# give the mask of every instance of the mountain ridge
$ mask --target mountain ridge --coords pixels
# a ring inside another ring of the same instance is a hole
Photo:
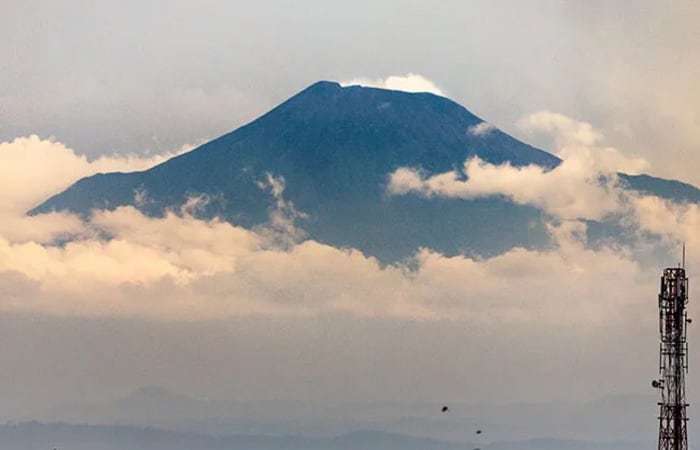
[[[196,449],[201,450],[245,449],[272,450],[345,450],[349,448],[360,450],[380,449],[385,450],[455,450],[474,447],[473,443],[452,442],[426,438],[416,438],[399,434],[370,430],[360,430],[330,438],[308,438],[301,436],[238,435],[216,436],[202,434],[170,431],[148,428],[116,425],[106,426],[57,423],[23,422],[25,423],[0,425],[0,444],[4,450],[28,450],[49,448],[81,450],[115,450],[124,448],[186,450]],[[618,442],[604,443],[557,439],[531,439],[523,441],[484,443],[483,447],[492,450],[508,450],[518,448],[524,450],[552,450],[556,449],[579,450],[637,449],[640,443],[634,442]]]

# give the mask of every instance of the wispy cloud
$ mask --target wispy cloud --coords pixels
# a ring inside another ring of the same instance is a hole
[[[456,170],[435,174],[426,174],[418,168],[400,168],[391,174],[388,189],[391,194],[404,195],[412,192],[424,196],[439,196],[469,199],[499,195],[504,196],[515,203],[533,205],[550,215],[565,220],[602,220],[627,208],[624,192],[619,183],[617,172],[641,170],[649,166],[642,158],[628,158],[613,148],[600,146],[603,136],[588,123],[576,121],[560,114],[544,111],[527,116],[518,123],[520,127],[529,132],[547,132],[554,135],[557,146],[557,153],[564,161],[552,170],[535,165],[516,167],[509,164],[494,165],[475,157],[464,162],[462,172]]]
[[[481,123],[468,127],[467,134],[479,137],[483,136],[487,136],[493,132],[496,128],[493,125],[486,122],[481,122]]]
[[[419,74],[409,73],[405,75],[394,75],[378,79],[373,79],[362,77],[355,78],[341,82],[341,85],[346,86],[357,85],[409,92],[426,92],[435,94],[441,96],[446,96],[445,92],[437,86],[434,82]]]
[[[605,140],[603,133],[595,128],[588,122],[576,120],[559,113],[544,110],[527,115],[518,121],[517,126],[527,134],[546,133],[554,137],[555,143],[555,153],[563,159],[570,159],[587,160],[589,165],[596,170],[604,172],[624,172],[630,174],[636,174],[649,169],[650,165],[646,159],[638,156],[628,156],[617,149],[603,144]]]

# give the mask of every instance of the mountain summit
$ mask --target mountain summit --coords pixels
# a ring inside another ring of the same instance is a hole
[[[434,198],[428,199],[415,196],[387,197],[388,175],[400,167],[419,167],[430,173],[444,172],[460,166],[472,155],[494,164],[509,162],[515,166],[534,164],[549,168],[555,167],[561,161],[553,155],[521,142],[489,125],[460,105],[446,98],[427,93],[410,93],[357,86],[342,87],[339,83],[323,81],[312,85],[254,121],[189,152],[142,172],[100,174],[82,179],[63,192],[51,198],[30,212],[34,214],[64,209],[86,215],[93,209],[110,209],[130,204],[151,215],[160,215],[169,209],[176,209],[194,196],[205,195],[210,201],[197,213],[206,218],[217,216],[232,223],[250,228],[264,224],[269,220],[270,211],[280,203],[268,184],[271,179],[284,180],[283,198],[303,214],[298,224],[310,238],[337,246],[356,248],[387,261],[403,258],[422,246],[446,253],[475,252],[484,255],[499,253],[516,245],[528,247],[544,245],[548,237],[540,222],[540,212],[531,207],[515,205],[502,198],[467,200]],[[640,181],[653,191],[654,179]]]

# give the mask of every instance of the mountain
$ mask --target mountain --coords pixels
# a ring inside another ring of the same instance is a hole
[[[107,403],[60,406],[31,418],[46,423],[63,422],[103,426],[119,425],[209,435],[256,435],[275,436],[302,435],[308,438],[323,439],[363,430],[463,443],[472,439],[475,425],[487,431],[488,440],[519,441],[534,437],[546,437],[550,439],[587,440],[594,436],[597,441],[653,441],[655,437],[654,419],[659,412],[655,395],[617,395],[581,402],[514,403],[486,405],[451,402],[449,415],[440,413],[441,403],[384,402],[319,404],[311,402],[282,400],[246,402],[217,399],[199,399],[172,392],[160,387],[144,387]],[[691,421],[688,431],[695,436],[698,427]]]
[[[65,450],[121,450],[125,449],[142,450],[329,450],[455,450],[475,448],[474,444],[458,443],[371,431],[358,431],[332,438],[317,439],[294,436],[237,435],[214,436],[192,433],[173,432],[155,429],[120,426],[98,426],[59,424],[30,423],[0,425],[0,447],[4,450],[43,450],[48,449]],[[645,444],[629,442],[600,443],[581,441],[546,439],[487,444],[482,446],[485,450],[629,450],[640,448]]]
[[[150,215],[160,215],[169,209],[176,209],[191,197],[205,194],[211,201],[197,212],[203,219],[218,216],[229,222],[249,228],[265,224],[277,201],[269,190],[259,186],[269,175],[285,178],[284,198],[306,215],[297,222],[310,238],[337,246],[355,248],[389,262],[413,254],[418,247],[429,247],[449,255],[463,252],[487,255],[500,253],[515,246],[541,247],[549,241],[537,208],[517,205],[498,197],[467,200],[386,195],[387,176],[400,166],[419,167],[432,174],[460,167],[468,157],[476,156],[493,164],[508,162],[516,166],[535,164],[551,169],[561,162],[556,156],[526,144],[492,127],[484,134],[467,132],[484,121],[448,98],[426,93],[411,93],[356,86],[342,87],[337,83],[324,81],[314,84],[256,120],[194,150],[142,172],[100,174],[82,179],[29,212],[33,215],[62,209],[88,215],[91,210],[133,205]],[[624,181],[633,189],[673,196],[680,192],[684,199],[700,200],[700,191],[691,186],[647,176],[639,177],[625,176]],[[137,201],[136,192],[145,193],[145,200]]]

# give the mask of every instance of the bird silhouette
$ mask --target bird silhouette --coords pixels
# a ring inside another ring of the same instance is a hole
[[[449,410],[448,406],[443,406],[441,410],[444,413],[448,411],[449,411]]]

